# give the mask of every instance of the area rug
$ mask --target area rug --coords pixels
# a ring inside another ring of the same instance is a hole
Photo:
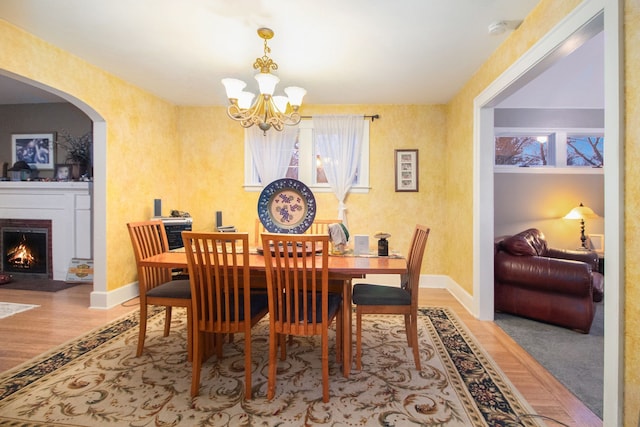
[[[0,289],[28,290],[33,291],[56,292],[82,284],[81,282],[67,282],[58,280],[27,278],[20,278],[16,279],[14,276],[13,281],[6,284],[0,285]]]
[[[24,311],[26,311],[40,306],[37,305],[25,304],[12,303],[4,302],[0,302],[0,319],[2,319]]]
[[[253,400],[244,400],[243,335],[237,334],[232,343],[225,343],[223,360],[209,359],[203,366],[199,397],[190,398],[191,364],[186,361],[184,312],[175,309],[171,335],[162,337],[163,313],[156,311],[150,318],[144,354],[136,359],[138,313],[125,317],[0,376],[0,425],[41,426],[308,426],[374,426],[539,426],[532,410],[453,313],[445,308],[423,308],[419,320],[422,371],[416,372],[403,329],[403,318],[399,316],[366,316],[363,340],[363,370],[352,372],[349,380],[343,377],[330,349],[330,403],[322,403],[320,348],[318,340],[294,338],[287,348],[287,359],[279,364],[275,399],[266,400],[268,353],[268,319],[264,319],[253,328]]]

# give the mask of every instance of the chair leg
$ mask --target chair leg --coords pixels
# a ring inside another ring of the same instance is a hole
[[[138,344],[137,346],[136,357],[140,357],[142,354],[144,346],[146,334],[147,320],[147,304],[141,304],[140,308],[139,331]]]
[[[407,330],[407,336],[411,335],[411,344],[413,351],[413,355],[416,368],[419,372],[421,369],[421,365],[420,358],[418,341],[417,320],[415,316],[411,316],[410,325],[410,330]]]
[[[251,340],[250,330],[245,332],[245,398],[249,401],[252,397],[252,363]],[[233,333],[229,335],[233,338]]]
[[[282,334],[279,334],[277,339],[280,347],[281,352],[280,357],[281,360],[286,360],[286,336]],[[289,335],[289,339],[291,340],[293,335]]]
[[[408,346],[411,347],[413,346],[412,341],[412,334],[410,334],[411,326],[411,319],[410,315],[406,314],[404,316],[405,325],[405,329]]]
[[[221,334],[217,333],[214,336],[215,349],[218,360],[222,360],[223,356],[223,349],[225,334]]]
[[[193,350],[192,373],[191,397],[196,397],[199,392],[199,387],[201,370],[202,360],[202,352],[201,347],[203,339],[203,333],[194,331],[193,334]]]
[[[171,306],[166,306],[165,309],[165,318],[164,333],[165,338],[169,335],[171,322],[172,314],[172,310]]]
[[[186,310],[187,318],[187,345],[188,361],[191,362],[193,361],[193,321],[192,310],[191,306],[187,306]]]
[[[321,359],[322,365],[323,397],[323,402],[329,402],[329,372],[328,361],[329,357],[328,353],[328,325],[326,329],[325,327],[322,332],[322,354]]]
[[[270,328],[269,353],[269,361],[268,378],[267,399],[272,400],[275,394],[275,388],[277,365],[277,357],[278,343],[280,340],[280,338],[273,329],[273,327]]]
[[[358,370],[362,370],[361,361],[361,356],[362,334],[362,314],[359,307],[357,307],[356,312],[356,367]]]
[[[344,331],[343,328],[343,317],[342,310],[339,310],[336,316],[336,348],[336,363],[341,363],[343,358],[343,345],[342,339]]]

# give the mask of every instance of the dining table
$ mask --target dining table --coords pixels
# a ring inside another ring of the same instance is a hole
[[[344,329],[343,338],[343,375],[348,378],[352,367],[352,280],[364,277],[368,274],[403,274],[407,272],[407,263],[405,258],[397,255],[386,256],[366,255],[329,255],[328,260],[329,280],[343,281],[343,325]],[[143,259],[141,264],[146,266],[187,270],[188,266],[187,257],[183,247],[165,252]],[[249,255],[250,271],[254,274],[264,276],[266,270],[264,258],[256,249],[252,248]]]

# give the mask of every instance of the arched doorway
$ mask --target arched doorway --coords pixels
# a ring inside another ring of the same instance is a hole
[[[93,108],[81,100],[59,90],[36,81],[28,79],[5,70],[0,70],[0,76],[14,81],[19,84],[21,88],[27,87],[25,95],[31,98],[41,97],[45,99],[54,100],[58,98],[70,103],[87,115],[93,123],[94,166],[93,181],[93,195],[92,199],[94,276],[93,290],[91,297],[90,306],[97,308],[108,308],[106,281],[106,188],[106,124],[103,117]]]

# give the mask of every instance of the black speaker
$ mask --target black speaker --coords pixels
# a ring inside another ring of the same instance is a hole
[[[222,212],[220,211],[216,211],[216,229],[222,226]]]
[[[161,199],[154,199],[154,216],[156,217],[160,217],[162,216],[161,211],[162,213],[161,204],[162,204]]]

